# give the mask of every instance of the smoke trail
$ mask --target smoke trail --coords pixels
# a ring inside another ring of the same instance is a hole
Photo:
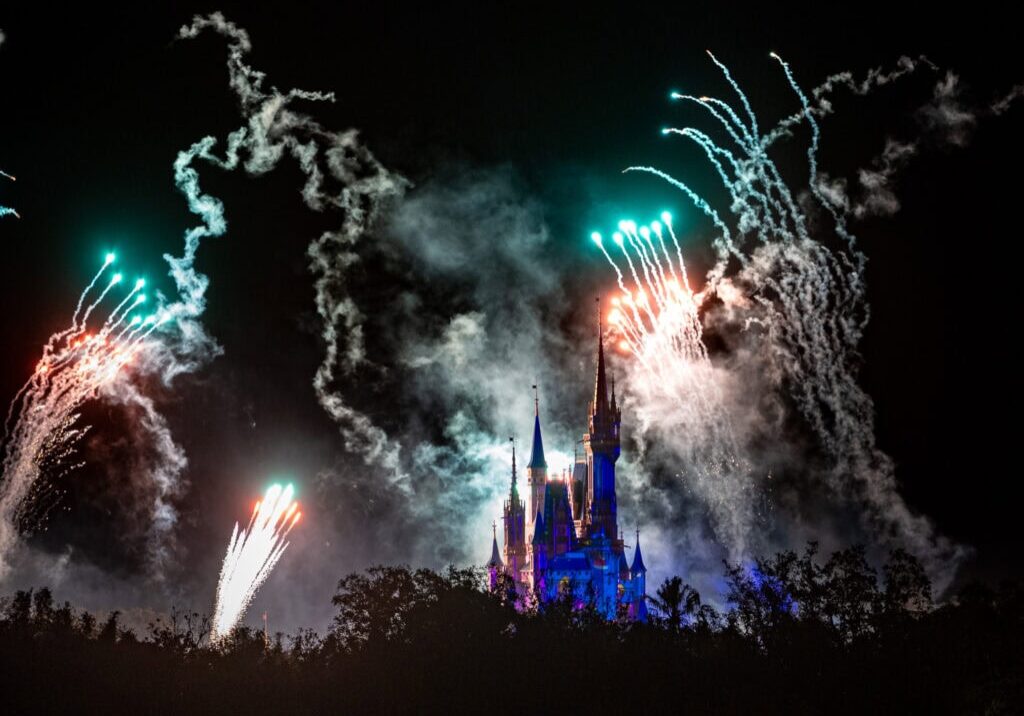
[[[719,299],[732,314],[731,321],[745,327],[748,339],[759,344],[766,376],[786,391],[830,459],[824,477],[829,493],[858,507],[862,528],[883,545],[902,544],[918,555],[942,589],[948,584],[964,549],[937,534],[930,520],[911,511],[898,493],[892,460],[875,445],[873,402],[856,381],[857,348],[869,315],[864,280],[864,259],[845,223],[848,206],[833,200],[818,176],[817,155],[820,133],[816,119],[832,109],[821,97],[839,82],[861,94],[914,68],[907,60],[896,73],[872,73],[862,85],[854,85],[846,72],[829,79],[820,90],[816,107],[801,90],[787,65],[775,55],[801,105],[801,112],[760,136],[755,115],[741,88],[717,61],[747,116],[743,120],[724,101],[689,97],[709,111],[728,131],[736,147],[722,147],[692,128],[667,131],[691,139],[707,153],[729,193],[735,223],[732,233],[723,230],[716,242],[720,261],[708,274],[707,296]],[[808,153],[808,190],[816,206],[832,218],[832,226],[840,241],[834,248],[828,238],[814,235],[807,212],[799,204],[765,149],[799,122],[805,122],[812,132]],[[675,405],[676,394],[661,389],[662,376],[636,361],[630,377],[653,401]],[[653,173],[684,189],[683,183],[651,167],[634,167],[629,170]],[[664,322],[658,315],[651,320],[660,331]],[[673,369],[682,372],[690,368],[677,361]],[[708,212],[706,203],[697,202],[698,209]],[[949,90],[940,95],[948,101]]]
[[[179,31],[178,39],[190,39],[209,29],[227,38],[229,83],[238,101],[245,124],[228,136],[224,159],[211,154],[217,139],[208,136],[180,154],[176,163],[176,179],[180,190],[186,195],[191,210],[203,218],[204,223],[187,234],[185,255],[176,259],[168,258],[183,298],[181,312],[192,317],[202,312],[207,279],[193,270],[194,253],[202,237],[221,235],[226,227],[221,202],[200,192],[194,161],[200,158],[229,171],[241,164],[250,176],[270,172],[285,155],[292,157],[307,178],[301,192],[306,205],[317,211],[336,209],[343,215],[341,228],[325,233],[309,245],[308,253],[316,280],[317,309],[323,321],[327,353],[313,380],[320,403],[338,424],[347,448],[364,456],[367,462],[384,467],[400,490],[405,479],[398,465],[398,447],[369,417],[347,404],[338,385],[339,375],[367,362],[362,326],[363,315],[344,289],[346,269],[359,258],[353,249],[366,229],[377,217],[385,200],[401,194],[407,182],[388,172],[360,142],[356,131],[330,132],[314,120],[290,108],[296,100],[333,101],[334,94],[293,89],[286,92],[264,87],[265,75],[246,64],[245,57],[252,48],[248,34],[218,12],[205,17],[197,16]]]
[[[321,471],[316,488],[327,507],[356,517],[361,510],[367,524],[349,543],[372,539],[377,559],[386,543],[396,559],[413,556],[432,563],[464,558],[464,514],[476,510],[495,490],[489,483],[497,453],[505,439],[492,436],[493,424],[481,422],[473,411],[459,411],[448,417],[442,445],[410,433],[402,437],[415,448],[404,454],[397,439],[349,401],[348,394],[357,370],[377,370],[366,343],[367,317],[349,293],[349,270],[361,259],[360,240],[389,200],[401,196],[409,183],[385,169],[359,141],[355,130],[334,132],[293,108],[297,101],[333,101],[333,94],[294,89],[284,92],[266,85],[265,76],[245,61],[252,46],[248,34],[219,13],[196,17],[178,32],[179,39],[192,39],[209,30],[227,39],[229,84],[237,99],[244,122],[226,137],[222,156],[214,152],[219,140],[209,135],[179,154],[175,164],[175,182],[202,223],[186,232],[184,255],[168,258],[180,298],[165,309],[181,328],[179,342],[167,344],[172,359],[164,367],[165,380],[192,367],[217,348],[198,322],[204,310],[208,279],[194,268],[197,250],[204,239],[222,235],[227,229],[223,204],[200,189],[199,165],[202,161],[228,171],[240,168],[255,176],[271,171],[287,156],[294,160],[304,175],[303,202],[314,211],[336,210],[341,214],[341,226],[312,240],[307,252],[315,279],[316,304],[327,352],[312,381],[318,401],[338,426],[346,450],[362,458],[363,465]],[[425,374],[433,364],[420,352],[407,365]],[[399,537],[392,528],[403,525]]]
[[[301,193],[304,203],[313,211],[337,211],[341,216],[341,226],[314,239],[307,249],[326,351],[312,381],[317,400],[338,427],[344,448],[364,464],[325,469],[317,476],[316,489],[326,509],[342,511],[347,517],[338,523],[366,522],[359,535],[345,535],[353,553],[363,547],[374,550],[375,558],[415,559],[433,564],[464,558],[464,516],[490,495],[494,486],[478,484],[480,475],[491,475],[496,450],[505,440],[491,435],[471,414],[461,410],[447,419],[443,445],[412,433],[402,436],[414,448],[403,454],[400,441],[348,399],[358,371],[379,371],[366,346],[368,318],[349,292],[349,270],[362,259],[361,239],[381,215],[385,205],[403,195],[410,183],[387,170],[359,140],[356,130],[332,131],[292,108],[296,101],[333,101],[333,94],[294,89],[284,92],[265,85],[265,76],[245,62],[252,45],[246,32],[219,13],[196,17],[179,31],[179,39],[192,39],[209,30],[227,39],[229,85],[237,97],[244,124],[228,136],[223,158],[213,155],[216,139],[208,136],[180,155],[176,164],[178,185],[204,223],[188,234],[185,255],[171,264],[183,296],[182,315],[201,314],[206,279],[194,271],[192,260],[200,239],[224,233],[226,226],[221,203],[200,192],[195,160],[202,159],[228,171],[240,166],[251,176],[272,171],[287,156],[295,161],[305,178]]]
[[[1014,102],[1024,96],[1024,82],[1015,86],[1003,96],[991,104],[989,109],[996,116],[1001,115],[1008,111]]]
[[[859,83],[851,71],[844,71],[831,75],[823,82],[812,90],[811,94],[816,102],[812,105],[808,105],[805,111],[797,112],[783,119],[761,139],[764,148],[768,147],[781,138],[791,136],[791,129],[801,124],[809,117],[821,119],[835,112],[831,97],[837,89],[844,88],[858,96],[865,96],[877,89],[899,80],[923,67],[934,71],[938,69],[928,58],[922,55],[915,59],[905,56],[899,58],[894,69],[885,72],[882,68],[872,68]]]
[[[931,144],[943,147],[962,148],[968,145],[974,129],[983,117],[1002,115],[1022,93],[1018,85],[988,107],[971,106],[963,98],[963,84],[955,73],[948,71],[935,83],[930,100],[916,111],[915,116],[921,129],[915,136],[907,138],[887,138],[882,152],[857,173],[858,190],[856,194],[848,188],[845,179],[829,177],[822,172],[819,176],[818,188],[828,196],[829,202],[858,218],[893,215],[901,208],[896,192],[896,181],[898,176],[926,145]]]
[[[401,440],[352,404],[347,396],[358,371],[377,370],[366,341],[369,317],[349,293],[349,272],[362,258],[361,239],[381,215],[385,205],[403,195],[410,183],[385,169],[360,142],[354,129],[336,133],[290,108],[295,100],[332,101],[333,94],[292,90],[284,93],[265,86],[264,75],[245,62],[252,45],[246,32],[217,13],[195,19],[178,33],[185,40],[208,30],[227,38],[229,85],[235,93],[244,119],[243,126],[229,135],[223,160],[211,155],[215,140],[210,136],[179,157],[182,191],[202,208],[214,207],[213,221],[205,221],[204,237],[224,231],[220,204],[200,198],[193,160],[200,157],[228,170],[240,165],[253,176],[273,170],[285,156],[293,158],[306,178],[301,197],[313,211],[335,210],[341,214],[341,226],[314,239],[306,250],[315,279],[315,298],[327,352],[312,381],[319,403],[338,426],[346,450],[360,457],[365,465],[323,470],[317,479],[317,490],[329,508],[363,512],[368,526],[358,538],[372,540],[379,559],[387,543],[396,559],[415,558],[433,564],[465,558],[465,517],[502,488],[492,483],[495,466],[504,460],[505,428],[466,404],[446,417],[440,444],[407,425]],[[436,343],[433,336],[415,334],[400,346],[404,359],[402,367],[420,375],[447,373],[442,357],[459,345],[472,351],[473,335],[486,342],[495,332],[489,316],[470,311],[449,317],[451,330]],[[393,239],[404,242],[411,229],[402,222],[415,215],[417,238],[406,245],[416,253],[427,249],[420,236],[428,211],[440,210],[429,195],[400,207]],[[421,316],[395,315],[391,321],[375,318],[391,330],[423,320]],[[430,243],[439,250],[423,258],[422,271],[435,264],[444,238],[430,231]],[[468,209],[482,192],[468,190],[446,205]],[[537,376],[522,377],[521,386],[528,386]],[[533,253],[527,252],[514,257],[520,264]],[[488,193],[482,200],[508,201]],[[508,207],[499,203],[496,210],[508,214]],[[393,308],[376,307],[375,313],[386,313]],[[439,229],[451,238],[451,225]],[[494,257],[493,243],[487,242],[489,256]],[[473,353],[473,368],[482,357]],[[416,446],[403,453],[402,444]]]

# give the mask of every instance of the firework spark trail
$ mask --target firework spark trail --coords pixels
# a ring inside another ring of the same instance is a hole
[[[244,530],[239,530],[239,523],[235,524],[219,577],[213,621],[211,629],[211,642],[216,643],[228,637],[239,623],[257,591],[265,581],[287,547],[286,538],[301,517],[297,504],[293,499],[294,491],[292,485],[285,487],[275,484],[269,488],[263,500],[256,503],[248,525]]]
[[[20,216],[16,210],[12,208],[0,205],[0,217],[11,215],[15,216],[16,218],[20,218]],[[0,177],[5,178],[11,181],[16,181],[15,177],[0,170]]]
[[[20,219],[20,216],[15,209],[0,204],[0,217],[12,215]],[[0,171],[0,177],[5,178],[11,181],[15,181],[15,177],[1,170]],[[2,30],[0,30],[0,45],[2,45],[5,39],[5,36]]]
[[[739,152],[717,146],[706,134],[689,128],[662,130],[665,134],[683,136],[695,142],[708,156],[729,194],[736,229],[732,231],[709,204],[678,179],[652,167],[632,167],[627,170],[651,173],[682,189],[721,232],[715,240],[719,260],[709,272],[703,295],[712,296],[725,284],[745,291],[746,327],[759,326],[769,350],[769,371],[778,366],[777,382],[787,388],[833,462],[826,481],[833,494],[852,501],[861,509],[862,524],[879,543],[905,545],[921,558],[942,589],[964,551],[936,532],[928,519],[912,513],[897,492],[892,462],[875,444],[872,401],[857,383],[855,368],[858,345],[869,315],[864,282],[865,259],[846,223],[845,206],[831,200],[818,181],[817,152],[821,136],[817,118],[832,111],[826,95],[841,84],[862,95],[911,71],[919,64],[903,57],[897,70],[886,75],[876,71],[858,85],[847,72],[832,77],[814,92],[816,107],[802,91],[788,65],[773,53],[802,109],[760,136],[756,115],[739,85],[720,62],[711,56],[742,104],[745,121],[722,100],[676,94],[672,96],[699,104],[721,123]],[[715,401],[691,381],[695,366],[708,367],[695,299],[689,291],[679,291],[679,298],[658,307],[657,320],[647,324],[634,312],[621,312],[628,346],[640,368],[631,384],[654,402],[646,408],[654,414],[658,405],[677,406],[682,398],[696,423],[719,421],[717,412],[702,412]],[[828,214],[841,244],[835,249],[810,234],[807,217],[766,150],[801,121],[811,128],[811,141],[807,153],[810,195]],[[740,503],[739,523],[751,517],[746,503]],[[710,506],[727,504],[712,488]],[[739,266],[732,279],[725,278],[731,260]],[[649,295],[664,296],[664,286],[653,292],[645,275]],[[616,266],[620,288],[630,295]],[[634,234],[633,225],[625,224],[623,233]]]
[[[681,437],[674,442],[680,461],[678,477],[706,503],[715,533],[727,548],[732,559],[741,559],[754,547],[752,527],[757,518],[755,492],[749,466],[742,458],[703,339],[703,329],[698,312],[699,298],[692,292],[670,214],[666,213],[648,226],[637,226],[633,221],[621,221],[612,238],[633,279],[631,286],[625,282],[623,269],[604,245],[604,239],[597,231],[591,236],[615,270],[622,295],[613,297],[609,321],[621,338],[620,347],[628,351],[639,366],[639,380],[630,379],[632,397],[643,427],[655,425],[667,434]],[[666,243],[666,233],[676,251],[673,260]],[[639,273],[636,263],[643,265]]]
[[[76,427],[79,407],[102,389],[112,384],[126,366],[149,346],[144,337],[163,321],[153,315],[143,321],[138,315],[126,321],[127,314],[141,304],[145,297],[136,294],[145,284],[140,280],[96,329],[89,332],[88,318],[110,292],[121,283],[121,274],[114,274],[83,314],[82,307],[115,258],[110,255],[80,296],[70,327],[53,335],[43,347],[42,355],[31,377],[16,395],[10,406],[4,426],[4,451],[0,489],[0,576],[9,568],[6,558],[17,539],[18,532],[31,509],[39,478],[45,465],[58,465],[69,457],[86,428]],[[120,329],[123,324],[148,326],[147,333],[129,339]]]

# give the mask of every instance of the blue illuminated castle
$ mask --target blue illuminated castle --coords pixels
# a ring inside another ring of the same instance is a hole
[[[631,565],[627,563],[622,536],[618,529],[615,477],[615,465],[620,453],[620,411],[617,406],[613,379],[609,398],[603,344],[599,336],[594,396],[590,405],[588,431],[582,436],[583,454],[577,456],[570,472],[550,476],[545,458],[539,415],[539,401],[535,401],[535,418],[530,458],[527,468],[527,505],[519,498],[514,445],[512,456],[511,486],[503,517],[504,545],[500,554],[495,531],[488,568],[493,589],[501,572],[512,578],[520,595],[533,594],[544,602],[571,588],[579,606],[592,600],[609,619],[621,614],[646,622],[645,588],[646,570],[640,550],[639,533]]]

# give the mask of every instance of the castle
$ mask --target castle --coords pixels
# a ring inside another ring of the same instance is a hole
[[[503,511],[504,545],[499,553],[495,525],[491,557],[487,565],[492,589],[496,586],[500,573],[510,576],[519,595],[534,594],[541,601],[554,599],[572,584],[577,607],[592,601],[609,620],[624,613],[628,618],[646,622],[646,573],[639,542],[639,531],[631,565],[627,563],[622,536],[618,528],[614,466],[620,454],[620,411],[617,405],[613,378],[609,399],[603,343],[599,333],[594,397],[590,405],[588,430],[582,437],[583,455],[577,454],[571,473],[563,472],[561,476],[549,474],[544,452],[539,413],[539,400],[535,399],[535,418],[530,458],[527,467],[527,505],[519,498],[514,443],[512,457],[511,486]]]

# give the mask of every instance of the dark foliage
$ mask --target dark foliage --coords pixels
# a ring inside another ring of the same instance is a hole
[[[1024,700],[1024,591],[1017,585],[970,587],[944,605],[933,605],[929,581],[914,557],[896,550],[878,576],[859,547],[841,551],[822,561],[813,543],[802,553],[784,552],[748,565],[726,565],[729,609],[720,614],[678,577],[665,580],[650,598],[650,624],[605,620],[593,606],[574,604],[574,585],[565,585],[560,598],[541,604],[503,579],[491,593],[480,570],[450,568],[442,573],[398,567],[378,567],[342,578],[332,602],[339,610],[328,634],[267,635],[243,627],[218,648],[208,645],[208,619],[196,613],[173,611],[169,618],[152,623],[142,638],[122,626],[117,611],[101,619],[56,602],[48,589],[18,593],[0,602],[0,667],[3,713],[536,713],[930,713],[1019,714]]]

